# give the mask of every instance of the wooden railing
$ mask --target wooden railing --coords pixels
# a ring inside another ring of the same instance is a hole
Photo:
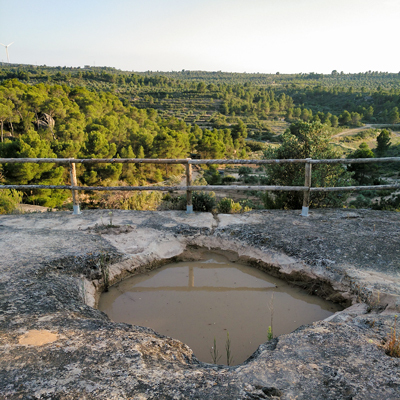
[[[312,187],[312,164],[341,164],[374,163],[400,162],[400,157],[386,157],[381,158],[337,159],[285,159],[253,160],[231,159],[209,159],[205,160],[191,159],[117,159],[79,159],[69,158],[65,159],[49,158],[0,158],[0,164],[33,163],[53,163],[69,166],[71,185],[0,185],[0,189],[67,189],[72,191],[74,215],[80,213],[78,190],[119,191],[141,191],[145,190],[156,191],[174,191],[181,190],[187,192],[187,213],[193,213],[192,196],[193,191],[241,190],[246,191],[252,190],[263,191],[300,191],[304,192],[302,216],[308,216],[308,212],[311,192],[348,191],[400,189],[400,184],[364,186],[329,187]],[[97,186],[77,186],[75,164],[100,164],[98,163],[124,164],[128,163],[141,164],[181,164],[186,166],[186,186],[119,186],[115,187]],[[286,163],[305,164],[305,186],[272,186],[250,185],[224,185],[192,186],[192,165],[229,165],[233,164],[242,165],[250,164],[254,165],[277,164],[288,164]]]

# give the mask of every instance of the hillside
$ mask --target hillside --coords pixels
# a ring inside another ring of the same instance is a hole
[[[374,72],[355,74],[332,73],[328,75],[316,74],[239,74],[195,71],[135,73],[100,67],[70,68],[3,64],[0,69],[0,110],[1,132],[0,156],[6,158],[12,157],[137,158],[260,158],[265,151],[270,155],[284,142],[283,133],[294,123],[322,124],[338,151],[336,156],[347,155],[357,150],[364,140],[360,132],[359,141],[351,130],[366,124],[375,131],[367,133],[368,145],[374,149],[384,123],[391,139],[386,155],[400,155],[398,135],[400,96],[400,75]],[[182,169],[178,167],[104,165],[78,168],[78,181],[84,185],[142,185],[179,179]],[[50,165],[43,166],[17,167],[3,165],[0,177],[4,183],[27,184],[57,184],[68,181],[68,172]],[[49,207],[61,206],[69,195],[63,192],[35,191],[30,193],[24,191],[24,201]],[[385,171],[390,178],[395,171]]]

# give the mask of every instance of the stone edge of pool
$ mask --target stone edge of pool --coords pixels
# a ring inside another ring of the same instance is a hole
[[[400,213],[363,210],[314,210],[308,218],[301,218],[298,211],[262,211],[236,215],[214,215],[206,213],[113,211],[112,224],[119,227],[109,227],[109,210],[86,211],[77,217],[67,213],[54,213],[0,216],[0,249],[3,256],[0,266],[1,309],[0,324],[1,355],[0,392],[5,398],[122,398],[154,399],[163,398],[222,398],[227,399],[276,398],[286,399],[295,398],[396,398],[400,397],[397,359],[386,356],[382,344],[390,330],[399,307]],[[317,289],[331,286],[333,292],[326,291],[325,296],[339,295],[335,300],[355,304],[325,321],[316,322],[260,346],[253,358],[244,364],[231,368],[199,363],[186,345],[145,328],[110,322],[104,314],[94,308],[96,296],[102,288],[100,268],[102,262],[108,262],[110,285],[139,269],[153,268],[179,256],[187,257],[193,246],[228,251],[280,277],[289,275],[297,282],[300,278]]]

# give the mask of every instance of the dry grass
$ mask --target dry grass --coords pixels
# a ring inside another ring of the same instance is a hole
[[[384,347],[386,354],[392,357],[400,357],[400,338],[396,335],[396,330],[397,314],[394,321],[394,325],[391,329],[391,331],[384,346]]]

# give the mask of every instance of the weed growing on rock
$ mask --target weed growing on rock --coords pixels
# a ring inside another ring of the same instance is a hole
[[[227,365],[230,366],[233,362],[234,361],[232,356],[231,349],[231,341],[229,336],[229,332],[227,332],[227,336],[226,343],[225,347],[226,351]]]
[[[272,328],[270,325],[268,328],[268,333],[267,338],[268,336],[268,341],[271,341],[273,339],[273,335]]]
[[[216,343],[216,339],[214,336],[214,344],[210,351],[211,356],[212,358],[212,362],[216,365],[221,357],[218,352]]]
[[[268,328],[268,336],[267,334],[268,340],[272,340],[274,336],[273,335],[273,325],[274,307],[274,293],[272,293],[270,303],[269,301],[268,306],[270,313],[270,324]]]
[[[397,336],[396,331],[397,315],[395,315],[394,323],[393,328],[392,328],[384,347],[386,354],[392,357],[400,357],[400,338]]]

